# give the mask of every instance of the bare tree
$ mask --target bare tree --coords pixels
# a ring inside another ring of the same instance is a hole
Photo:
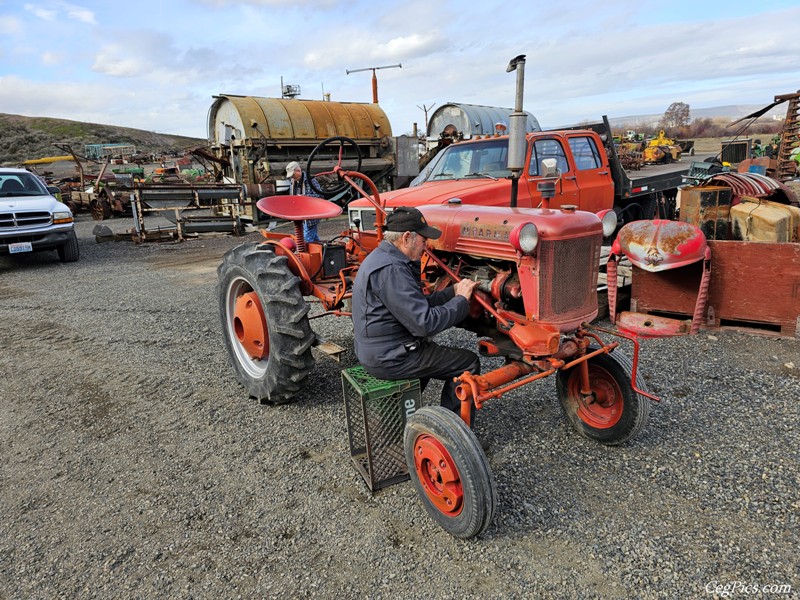
[[[661,126],[666,129],[683,127],[689,124],[690,114],[690,107],[688,104],[681,102],[673,102],[665,112],[661,120]]]

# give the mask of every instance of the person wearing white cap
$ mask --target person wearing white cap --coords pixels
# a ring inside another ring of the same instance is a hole
[[[314,190],[310,184],[307,176],[300,166],[298,162],[292,161],[286,165],[286,176],[290,183],[290,188],[289,193],[292,195],[300,195],[312,197],[321,198],[322,196]],[[304,221],[303,226],[304,238],[306,242],[320,242],[317,230],[319,219]]]

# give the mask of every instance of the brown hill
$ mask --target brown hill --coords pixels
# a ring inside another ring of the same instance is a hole
[[[182,136],[165,134],[131,128],[43,117],[30,117],[0,113],[0,165],[15,165],[27,160],[62,155],[63,151],[55,147],[54,144],[68,144],[77,154],[82,155],[86,144],[118,143],[132,143],[138,152],[145,153],[167,154],[182,153],[184,150],[206,144],[206,140]]]

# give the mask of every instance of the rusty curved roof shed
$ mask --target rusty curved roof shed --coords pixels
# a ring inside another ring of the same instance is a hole
[[[510,108],[497,107],[459,103],[448,103],[438,107],[429,120],[427,134],[429,139],[438,138],[448,125],[453,125],[466,139],[476,135],[487,135],[495,133],[495,124],[501,122],[508,126],[510,121],[509,116],[515,111]],[[526,111],[527,116],[526,127],[526,132],[540,131],[541,127],[534,115]]]

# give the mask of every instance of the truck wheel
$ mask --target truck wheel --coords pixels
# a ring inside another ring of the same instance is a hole
[[[315,336],[310,327],[307,315],[309,308],[300,291],[298,278],[288,269],[286,257],[278,256],[267,247],[255,244],[243,244],[227,252],[218,268],[219,292],[219,308],[226,348],[239,381],[249,394],[264,403],[280,404],[289,402],[300,390],[303,382],[315,365],[311,349]]]
[[[485,456],[475,435],[454,412],[439,406],[421,408],[408,418],[404,438],[405,457],[413,484],[428,514],[443,528],[452,535],[459,538],[471,538],[483,532],[491,522],[497,502],[493,478]]]
[[[596,356],[588,361],[590,384],[592,396],[587,402],[580,394],[580,375],[577,367],[566,370],[559,370],[556,381],[558,396],[563,410],[573,426],[582,435],[606,445],[618,445],[633,439],[644,427],[649,416],[651,405],[650,399],[635,393],[631,387],[632,364],[629,358],[616,349],[612,354]],[[646,392],[647,388],[641,376],[637,374],[637,387]],[[591,346],[588,351],[595,351],[597,347]]]
[[[79,247],[77,237],[74,231],[72,231],[68,241],[57,247],[57,251],[60,262],[75,262],[79,260]]]
[[[639,211],[638,219],[635,216],[633,220],[652,220],[657,217],[658,204],[657,199],[654,194],[650,194],[641,198],[638,203]]]

